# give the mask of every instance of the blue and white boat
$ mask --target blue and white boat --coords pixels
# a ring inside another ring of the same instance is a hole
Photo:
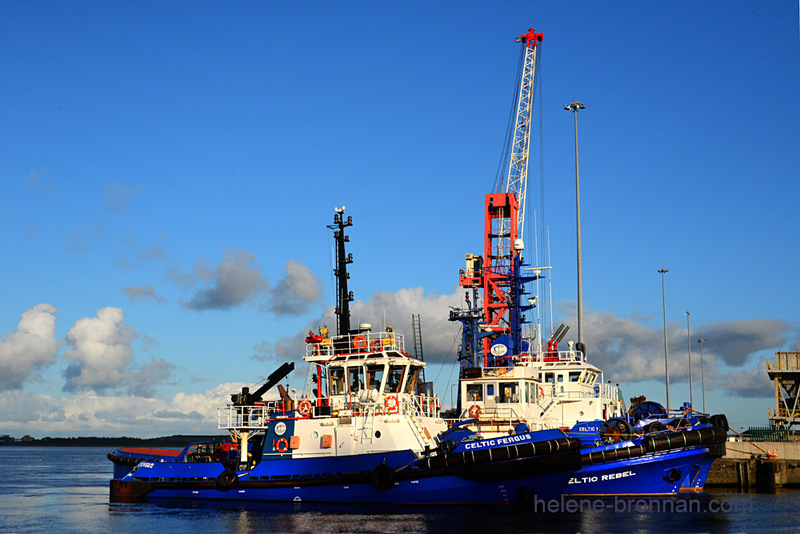
[[[450,320],[462,323],[459,388],[454,416],[465,424],[460,427],[484,438],[536,430],[562,428],[583,441],[582,468],[569,481],[564,495],[674,495],[683,486],[701,488],[713,457],[724,450],[725,428],[697,417],[690,421],[684,420],[694,412],[647,413],[643,406],[635,419],[627,412],[620,388],[606,381],[602,371],[587,361],[585,345],[568,341],[566,350],[559,348],[569,328],[563,325],[543,339],[540,316],[534,312],[543,298],[539,282],[550,266],[532,266],[523,259],[528,164],[537,61],[542,35],[531,30],[517,39],[525,47],[520,59],[515,118],[510,124],[504,159],[508,164],[508,173],[496,180],[494,192],[484,196],[482,253],[465,255],[466,267],[460,271],[459,285],[465,289],[465,306],[451,309]]]
[[[366,323],[352,329],[350,322],[347,264],[353,260],[345,251],[345,228],[352,224],[352,217],[344,220],[344,208],[337,209],[332,228],[337,245],[337,335],[329,336],[326,326],[308,334],[304,359],[310,366],[307,392],[297,395],[278,384],[295,366],[286,362],[253,392],[248,387],[232,396],[231,403],[219,410],[219,428],[229,431],[231,438],[214,443],[193,443],[181,451],[122,448],[108,454],[116,466],[110,488],[112,500],[160,499],[165,498],[214,500],[428,504],[505,503],[557,497],[580,466],[580,440],[555,429],[482,439],[453,439],[460,429],[449,429],[440,414],[440,404],[429,383],[423,383],[425,363],[407,352],[403,336],[389,327],[376,332]],[[266,394],[277,384],[278,397],[269,399]]]

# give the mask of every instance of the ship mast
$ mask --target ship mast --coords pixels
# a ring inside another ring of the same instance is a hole
[[[333,230],[336,243],[336,264],[334,271],[336,282],[337,303],[335,311],[337,318],[337,336],[351,334],[349,303],[354,299],[352,291],[348,290],[349,273],[347,271],[347,265],[353,262],[352,253],[346,254],[345,243],[349,242],[349,236],[345,235],[344,231],[346,227],[352,226],[352,217],[348,216],[346,222],[343,217],[345,206],[339,208],[335,208],[334,223],[327,227]]]

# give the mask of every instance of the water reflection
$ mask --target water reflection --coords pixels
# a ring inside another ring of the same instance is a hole
[[[595,503],[571,505],[559,502],[553,509],[533,506],[435,506],[325,505],[305,503],[206,502],[166,500],[142,503],[109,503],[108,483],[112,471],[111,464],[106,458],[107,448],[0,447],[0,532],[83,532],[94,533],[117,532],[311,532],[438,533],[443,532],[511,534],[521,532],[679,532],[683,534],[706,532],[796,531],[800,518],[796,504],[800,493],[796,490],[780,490],[774,495],[744,494],[721,491],[662,500],[599,500]]]

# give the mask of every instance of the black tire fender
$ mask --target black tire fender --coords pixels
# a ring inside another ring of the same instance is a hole
[[[218,490],[222,491],[226,491],[231,489],[238,484],[238,475],[235,470],[226,468],[216,479],[216,486]]]
[[[377,489],[381,489],[383,490],[391,488],[394,484],[395,472],[393,468],[386,464],[381,464],[376,466],[372,473],[373,483]]]

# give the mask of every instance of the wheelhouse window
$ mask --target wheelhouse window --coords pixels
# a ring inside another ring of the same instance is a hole
[[[545,373],[545,375],[544,382],[549,383],[554,383],[554,373],[550,372],[549,373]]]
[[[363,367],[358,366],[356,367],[348,367],[348,379],[349,389],[350,393],[355,394],[364,389],[364,372]]]
[[[416,390],[417,384],[419,378],[420,370],[419,368],[412,368],[404,391],[405,393],[414,394]]]
[[[572,371],[574,372],[569,372],[569,382],[579,382],[581,374],[578,370],[578,372]]]
[[[380,391],[381,386],[383,379],[385,367],[384,365],[368,365],[367,368],[367,383],[370,390]]]
[[[402,384],[405,366],[391,366],[389,372],[387,379],[386,388],[386,393],[399,393]]]
[[[514,382],[502,382],[499,384],[500,396],[500,403],[515,403],[519,402],[518,388],[518,384]]]
[[[526,389],[526,402],[533,402],[537,399],[536,384],[528,381]]]
[[[345,393],[345,373],[343,368],[330,368],[330,387],[331,395],[340,395]]]
[[[483,384],[467,384],[467,397],[468,401],[483,401]]]

